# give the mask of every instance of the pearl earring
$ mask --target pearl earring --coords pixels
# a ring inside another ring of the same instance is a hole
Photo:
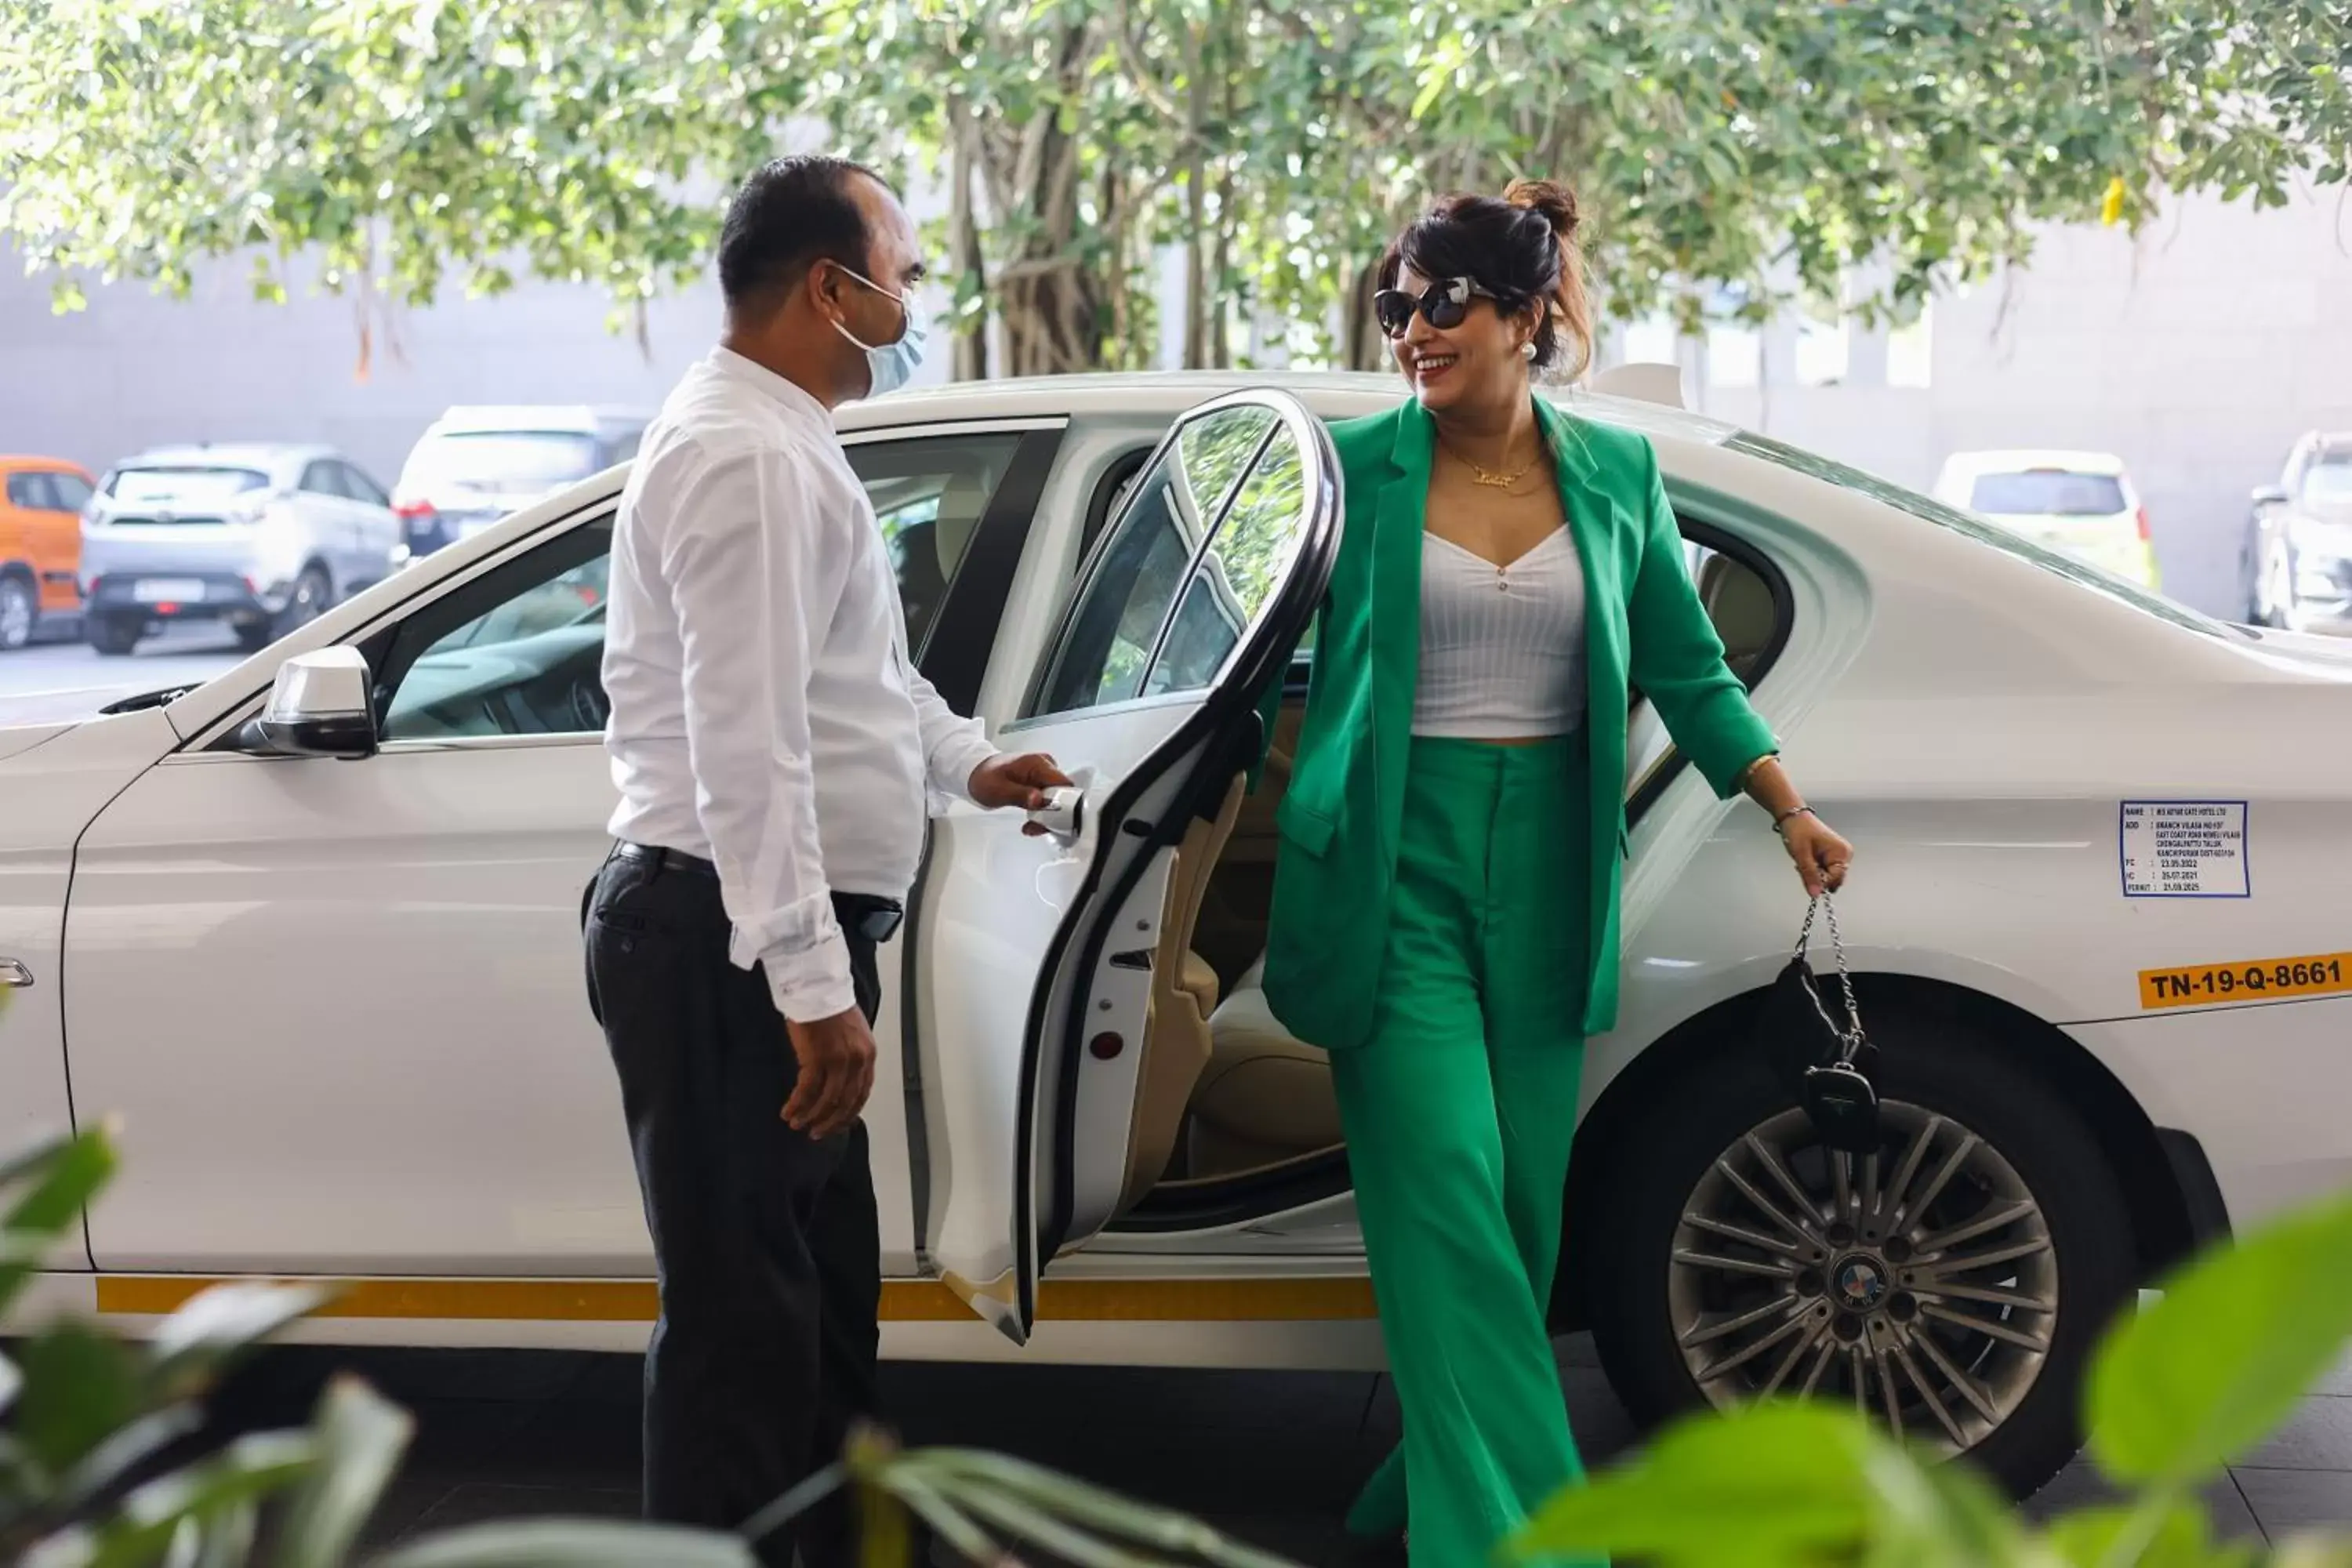
[[[1522,358],[1531,362],[1537,357],[1538,349],[1535,343],[1530,340],[1522,343],[1519,353]]]

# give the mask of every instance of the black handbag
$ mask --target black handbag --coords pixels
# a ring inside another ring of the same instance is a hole
[[[1877,1065],[1877,1049],[1864,1031],[1832,899],[1826,893],[1810,905],[1792,955],[1767,993],[1758,1026],[1764,1052],[1783,1089],[1798,1100],[1822,1142],[1832,1150],[1854,1154],[1876,1152],[1879,1147],[1879,1104],[1871,1076]],[[1817,917],[1826,923],[1837,968],[1837,983],[1845,1019],[1843,1025],[1834,1017],[1809,961],[1810,942]]]

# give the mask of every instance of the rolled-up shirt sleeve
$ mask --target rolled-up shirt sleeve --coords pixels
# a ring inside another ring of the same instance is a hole
[[[998,754],[979,721],[958,716],[921,674],[909,671],[908,687],[918,716],[929,784],[927,797],[931,816],[941,815],[951,802],[971,800],[971,780],[977,768]]]
[[[732,925],[730,958],[739,967],[762,966],[777,1007],[788,1020],[806,1022],[832,1016],[856,1006],[848,947],[835,916],[820,849],[808,694],[815,658],[854,561],[853,518],[829,515],[808,475],[785,454],[763,451],[721,458],[697,478],[677,510],[678,527],[665,542],[663,564],[681,633],[687,740],[697,785],[697,811],[717,868],[724,909]]]

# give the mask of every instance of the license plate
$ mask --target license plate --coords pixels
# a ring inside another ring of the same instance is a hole
[[[137,602],[149,605],[202,600],[205,594],[205,584],[202,580],[162,579],[149,579],[135,583],[132,595]]]

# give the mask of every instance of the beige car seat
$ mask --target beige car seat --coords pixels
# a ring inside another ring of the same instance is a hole
[[[1213,820],[1193,820],[1179,846],[1166,890],[1147,1005],[1142,1061],[1120,1209],[1133,1205],[1160,1180],[1171,1160],[1189,1102],[1211,1057],[1211,1017],[1218,1005],[1220,987],[1215,970],[1190,946],[1210,875],[1234,826],[1246,784],[1238,774],[1232,782]]]
[[[1263,958],[1248,970],[1210,1019],[1211,1056],[1193,1094],[1189,1169],[1192,1179],[1233,1175],[1337,1147],[1343,1142],[1328,1057],[1322,1050],[1294,1038],[1274,1017],[1263,990]]]
[[[1771,588],[1757,572],[1727,555],[1710,551],[1702,562],[1696,580],[1699,598],[1726,647],[1727,664],[1744,681],[1753,682],[1758,663],[1770,645],[1777,629],[1777,615]]]

